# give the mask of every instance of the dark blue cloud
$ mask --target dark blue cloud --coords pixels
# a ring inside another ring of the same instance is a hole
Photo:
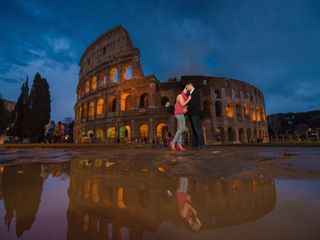
[[[267,0],[257,1],[253,0],[179,1],[126,1],[122,0],[106,1],[79,1],[1,0],[0,5],[0,79],[2,96],[14,100],[18,96],[21,83],[28,75],[31,79],[37,70],[49,80],[53,101],[53,117],[57,119],[73,115],[73,106],[76,100],[75,89],[78,78],[78,62],[85,48],[99,35],[118,24],[123,24],[128,30],[135,44],[141,51],[141,58],[145,74],[155,74],[161,82],[170,77],[191,74],[215,75],[230,77],[248,82],[260,88],[264,93],[268,113],[295,111],[305,111],[319,108],[320,102],[320,22],[320,5],[318,1],[296,0]]]

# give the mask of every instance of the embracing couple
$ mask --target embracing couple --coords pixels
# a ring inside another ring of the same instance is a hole
[[[201,108],[200,99],[200,94],[198,89],[196,89],[192,83],[188,83],[180,94],[176,97],[175,110],[174,115],[177,120],[177,131],[172,141],[169,146],[172,151],[176,151],[177,150],[181,151],[185,151],[186,149],[182,147],[182,136],[185,130],[185,115],[189,115],[190,123],[192,130],[192,141],[193,149],[199,150],[203,147],[202,139],[200,119]]]

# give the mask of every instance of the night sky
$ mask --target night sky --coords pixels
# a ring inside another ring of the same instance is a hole
[[[136,47],[140,48],[141,60],[145,75],[153,74],[161,81],[165,81],[169,78],[188,74],[197,75],[211,75],[229,77],[251,83],[263,91],[266,103],[267,113],[306,111],[320,109],[320,2],[304,0],[261,0],[161,1],[127,1],[119,0],[111,1],[103,0],[99,1],[35,0],[0,0],[0,93],[4,98],[16,101],[20,93],[21,85],[28,75],[32,81],[36,72],[48,79],[52,98],[52,116],[54,120],[62,120],[66,117],[73,117],[73,107],[75,103],[80,57],[88,45],[97,37],[109,29],[121,24],[127,29]]]

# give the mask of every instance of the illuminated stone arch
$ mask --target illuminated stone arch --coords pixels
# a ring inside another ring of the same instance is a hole
[[[128,64],[127,64],[123,66],[122,71],[122,75],[123,79],[128,80],[133,78],[133,70],[132,65]]]
[[[124,125],[126,126],[122,126],[120,129],[119,135],[120,139],[122,142],[126,142],[130,141],[131,137],[131,129],[129,125]]]
[[[251,115],[252,121],[256,121],[256,114],[254,106],[252,106],[251,109]]]
[[[101,143],[102,143],[104,135],[103,129],[99,128],[100,129],[97,129],[95,134],[96,140],[96,142]]]
[[[129,93],[123,93],[121,96],[121,111],[126,111],[130,110],[131,106],[131,97]]]
[[[256,110],[256,117],[258,122],[262,121],[261,120],[261,112],[259,107],[257,107]]]
[[[225,109],[227,118],[233,118],[233,113],[234,115],[232,103],[228,101],[227,100]]]
[[[91,90],[96,90],[97,88],[97,78],[98,77],[94,76],[91,81]]]
[[[220,101],[216,101],[215,103],[215,107],[216,117],[222,117],[222,103]]]
[[[108,99],[108,112],[115,112],[116,110],[116,97],[114,96],[110,96]]]
[[[94,117],[95,105],[94,101],[90,101],[89,103],[89,107],[88,116],[89,118],[93,118]]]
[[[139,128],[139,133],[141,138],[143,139],[148,138],[149,132],[149,128],[148,124],[144,123],[145,124],[141,124]]]
[[[245,117],[249,117],[249,108],[247,103],[245,103],[244,106],[244,113]]]
[[[102,98],[100,98],[97,103],[97,116],[102,116],[104,113],[104,99]]]
[[[118,69],[115,67],[110,70],[109,79],[110,81],[115,83],[118,82]]]
[[[165,141],[168,137],[168,128],[167,124],[163,123],[159,123],[156,127],[156,136],[159,143],[161,143]]]
[[[91,129],[87,131],[87,136],[90,136],[94,134],[94,131]]]
[[[148,103],[149,97],[148,93],[143,93],[140,95],[139,106],[141,108],[146,108],[148,107]]]
[[[107,136],[107,143],[115,143],[116,141],[116,128],[114,127],[110,127],[106,129],[108,130],[106,132]]]

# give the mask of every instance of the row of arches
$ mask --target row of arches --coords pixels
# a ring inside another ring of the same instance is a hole
[[[225,117],[231,119],[235,117],[235,115],[239,118],[243,116],[248,119],[250,119],[253,121],[258,121],[258,122],[262,121],[266,122],[266,117],[265,112],[263,108],[258,106],[251,106],[251,107],[246,103],[242,104],[238,102],[234,103],[230,101],[226,101],[225,103],[225,107],[223,109],[223,105],[222,101],[219,100],[214,102],[215,117],[223,117],[223,112],[225,112]],[[204,100],[203,103],[203,110],[204,116],[211,116],[211,104],[209,100]]]
[[[90,79],[86,80],[83,87],[81,89],[81,95],[89,94],[91,92],[97,90],[98,87],[102,87],[106,86],[107,82],[107,74],[103,72],[103,73],[94,76]],[[133,78],[133,70],[132,65],[128,64],[122,67],[121,75],[123,80],[129,80]],[[119,80],[119,71],[117,67],[113,67],[109,72],[108,77],[108,81],[111,83],[117,83]]]
[[[78,107],[77,114],[78,116],[76,117],[78,121],[88,118],[91,119],[97,117],[103,116],[105,113],[105,111],[110,112],[108,113],[116,112],[117,108],[117,99],[115,95],[113,95],[108,97],[106,103],[104,98],[100,98],[96,100],[91,100],[88,102],[82,104]],[[123,93],[120,98],[120,111],[127,111],[131,109],[132,105],[132,96],[128,93]],[[149,94],[145,92],[139,96],[137,101],[138,103],[137,107],[140,108],[148,108],[149,106]]]
[[[130,125],[126,124],[118,128],[115,126],[110,126],[105,129],[101,128],[85,130],[81,130],[81,137],[92,137],[96,143],[103,143],[101,142],[110,143],[128,143],[132,141],[137,141],[147,143],[151,143],[151,142],[160,144],[167,140],[170,136],[168,125],[164,123],[157,124],[154,130],[154,136],[151,140],[151,135],[150,131],[152,130],[147,123],[143,123],[138,126],[134,135],[133,131]]]
[[[236,142],[241,143],[262,143],[266,137],[265,135],[265,131],[260,129],[258,131],[255,127],[253,131],[249,128],[247,128],[245,133],[245,129],[241,128],[240,127],[237,131],[234,127],[228,127],[226,130],[221,126],[216,129],[215,140],[216,141],[224,143],[232,143]]]
[[[132,142],[141,143],[150,143],[165,144],[173,137],[169,130],[167,123],[160,123],[156,125],[154,129],[151,129],[148,123],[142,123],[134,130],[129,124],[125,124],[117,128],[116,126],[110,126],[105,129],[101,128],[85,130],[81,130],[81,136],[86,136],[93,137],[95,143],[128,143]],[[231,143],[229,144],[238,143],[262,143],[266,141],[266,132],[262,129],[241,128],[237,129],[233,127],[224,128],[220,126],[217,127],[213,136],[213,143]],[[208,133],[206,127],[202,127],[202,135],[203,141],[206,145],[208,138],[211,139],[210,133]],[[183,137],[183,144],[188,144],[191,142],[189,129],[187,127]]]

